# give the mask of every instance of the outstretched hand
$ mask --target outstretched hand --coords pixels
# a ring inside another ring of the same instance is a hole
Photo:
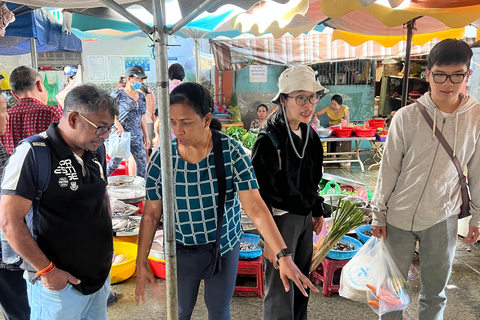
[[[320,291],[310,282],[309,278],[302,273],[295,264],[290,256],[280,258],[280,264],[279,269],[280,277],[284,286],[286,292],[290,291],[289,279],[293,281],[300,290],[304,296],[309,297],[305,289],[309,288],[313,291],[318,293]],[[278,267],[275,261],[274,265],[276,269]]]
[[[142,303],[145,303],[145,290],[146,286],[148,283],[152,283],[153,285],[158,287],[159,285],[156,281],[154,276],[151,271],[147,268],[146,264],[138,264],[137,267],[137,275],[135,291],[135,299],[136,305],[139,305],[141,299]]]

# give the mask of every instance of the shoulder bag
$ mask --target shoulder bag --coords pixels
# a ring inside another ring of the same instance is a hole
[[[459,219],[461,219],[470,216],[469,206],[470,200],[469,192],[468,187],[466,176],[463,174],[463,170],[456,156],[453,155],[453,150],[445,139],[440,130],[439,131],[437,127],[434,133],[452,160],[457,170],[459,177],[459,181],[461,185],[461,192],[462,200],[461,211],[459,215]],[[417,101],[416,103],[418,108],[422,114],[426,121],[433,130],[433,121],[422,104]]]
[[[212,130],[213,147],[218,185],[218,199],[217,218],[216,241],[211,243],[200,245],[191,245],[187,246],[176,244],[177,262],[177,273],[178,277],[193,279],[208,279],[221,270],[221,254],[220,250],[221,238],[221,232],[223,220],[226,189],[226,180],[223,156],[223,152],[220,133],[216,130]]]

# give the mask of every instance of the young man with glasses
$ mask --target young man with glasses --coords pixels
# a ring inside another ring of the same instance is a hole
[[[33,219],[34,238],[24,222],[37,192],[37,164],[30,143],[21,143],[9,160],[5,169],[0,206],[0,228],[13,249],[28,263],[21,266],[26,270],[31,319],[106,319],[106,308],[110,287],[109,276],[113,251],[112,228],[108,206],[106,165],[104,140],[115,130],[114,120],[118,113],[118,107],[108,93],[93,85],[84,85],[73,88],[67,95],[65,101],[66,111],[58,124],[51,124],[47,130],[40,135],[44,140],[45,147],[49,149],[51,160],[51,174],[47,189],[43,193]]]
[[[480,133],[480,105],[470,97],[461,93],[471,73],[469,69],[472,51],[465,42],[454,39],[446,39],[434,46],[429,55],[426,76],[431,90],[417,101],[425,107],[429,116],[433,121],[433,128],[429,126],[416,103],[402,108],[393,117],[385,147],[376,189],[372,202],[374,213],[372,232],[375,237],[384,237],[386,245],[400,270],[406,279],[414,253],[417,240],[419,240],[419,248],[422,288],[419,303],[419,319],[442,319],[446,303],[445,289],[450,275],[456,247],[458,217],[462,203],[461,186],[457,170],[452,160],[436,136],[435,131],[440,131],[452,149],[462,168],[467,168],[470,188],[470,212],[472,216],[466,242],[473,243],[479,239],[480,225],[480,150],[476,148],[476,141]],[[398,319],[402,317],[400,312],[391,312],[380,317],[384,319]]]

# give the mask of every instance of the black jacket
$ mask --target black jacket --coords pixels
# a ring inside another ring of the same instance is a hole
[[[323,216],[323,198],[318,195],[319,183],[322,177],[323,151],[321,142],[314,129],[310,128],[309,136],[304,158],[300,159],[293,149],[287,130],[287,126],[283,120],[268,121],[262,129],[253,148],[252,157],[252,162],[259,185],[261,196],[271,211],[274,208],[285,210],[290,213],[307,216],[311,211],[314,218]],[[307,124],[301,123],[302,140],[294,132],[290,132],[297,150],[301,156],[307,131]]]

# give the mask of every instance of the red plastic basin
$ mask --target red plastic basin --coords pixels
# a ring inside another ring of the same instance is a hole
[[[355,132],[358,137],[371,137],[375,136],[377,129],[375,128],[359,127],[355,127]]]
[[[148,258],[149,264],[150,269],[152,273],[158,277],[165,279],[166,279],[166,274],[165,261],[161,259],[158,259],[154,257],[149,256]]]
[[[343,128],[341,129],[337,127],[336,129],[335,127],[335,133],[337,136],[338,137],[344,138],[346,137],[350,137],[353,131],[353,128]]]
[[[368,122],[368,127],[377,129],[378,128],[382,128],[382,130],[385,126],[385,120],[381,119],[369,119]]]

